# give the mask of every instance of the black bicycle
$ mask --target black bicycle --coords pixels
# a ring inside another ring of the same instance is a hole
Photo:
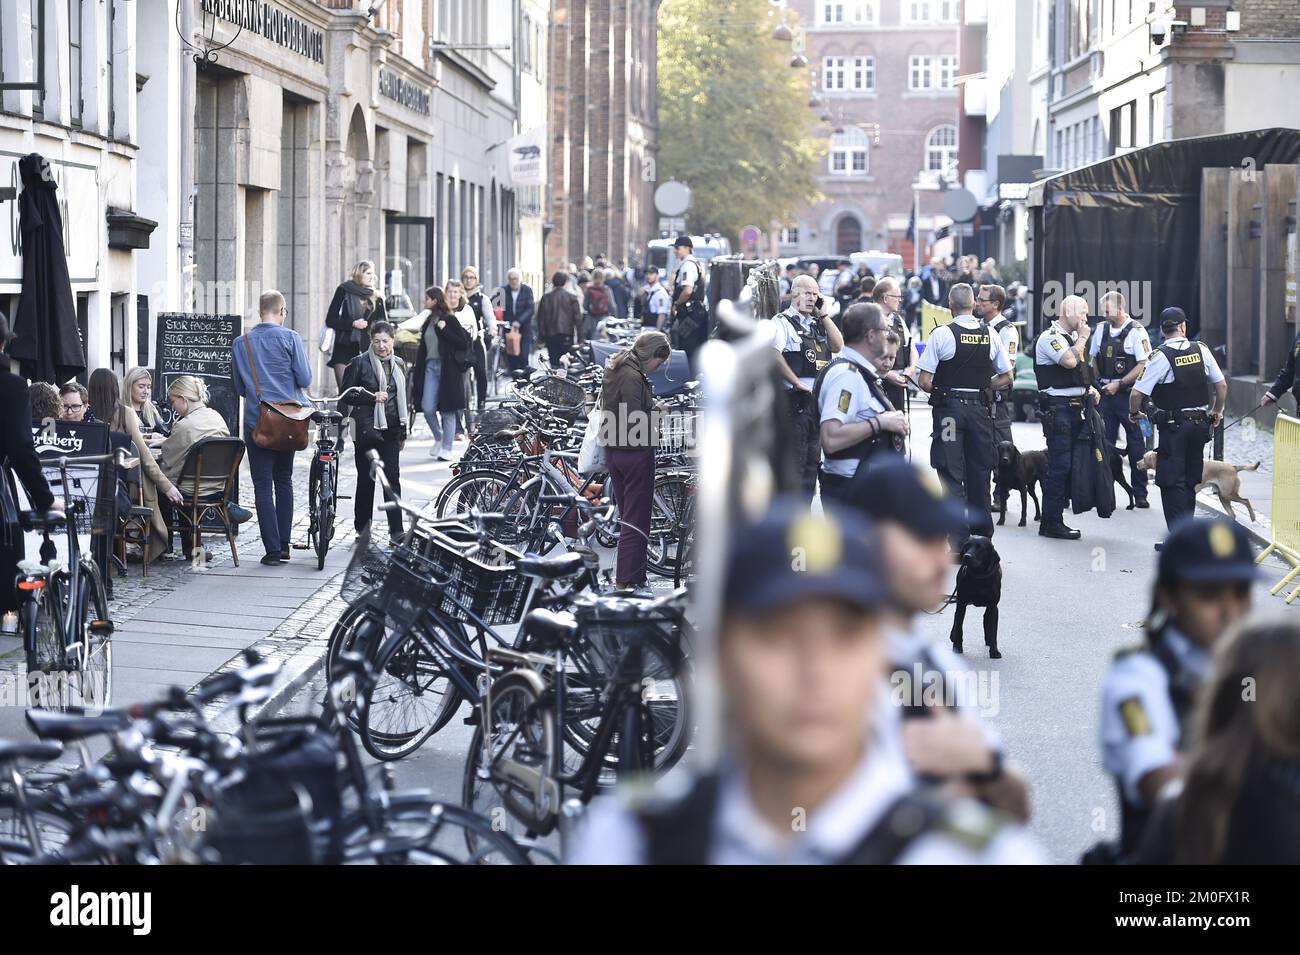
[[[322,408],[313,412],[310,419],[316,423],[316,441],[310,464],[308,490],[308,547],[316,552],[318,569],[323,569],[334,531],[337,509],[340,462],[344,447],[343,424],[344,416],[334,409]],[[357,391],[368,394],[365,389],[351,388],[339,396],[332,398],[311,398],[313,403],[324,405],[338,402],[351,392]]]

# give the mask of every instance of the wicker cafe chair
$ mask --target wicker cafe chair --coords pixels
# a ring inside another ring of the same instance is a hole
[[[214,519],[221,524],[230,547],[235,567],[240,566],[235,541],[235,523],[229,513],[230,498],[238,486],[238,471],[246,449],[243,440],[233,437],[213,437],[198,441],[189,450],[176,483],[177,487],[190,486],[195,490],[184,496],[184,501],[173,508],[173,520],[168,530],[192,535],[191,552],[202,547],[201,537],[205,520]],[[210,481],[219,479],[223,482],[219,491],[200,493],[205,478]]]
[[[127,544],[136,544],[142,548],[142,576],[147,577],[150,555],[150,530],[152,509],[143,503],[143,476],[139,463],[133,467],[122,471],[120,476],[127,486],[134,489],[129,511],[117,513],[117,527],[113,542],[118,545],[119,561],[125,576]]]

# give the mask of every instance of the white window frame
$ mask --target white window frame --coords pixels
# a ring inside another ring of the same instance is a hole
[[[799,226],[784,227],[779,231],[778,242],[781,245],[797,245],[799,242]]]
[[[849,4],[846,0],[818,0],[818,24],[822,26],[840,26],[847,22],[847,15]]]
[[[930,0],[907,0],[907,18],[906,22],[910,24],[922,24],[931,22],[931,14],[932,12]]]
[[[876,88],[876,68],[875,57],[870,55],[854,56],[849,70],[850,88],[857,92],[874,92]]]
[[[910,91],[928,91],[934,89],[935,69],[934,57],[928,54],[913,54],[908,57],[908,87]]]
[[[941,54],[936,57],[935,76],[937,89],[955,89],[955,80],[959,71],[959,57],[955,54]]]
[[[817,0],[816,9],[816,21],[818,26],[835,28],[878,24],[878,0]]]
[[[932,0],[932,10],[937,9],[936,22],[945,23],[955,23],[959,21],[959,13],[960,5],[958,0]]]
[[[828,171],[832,176],[863,177],[870,174],[870,141],[865,131],[857,127],[848,127],[844,131],[833,134],[828,160]]]
[[[822,89],[827,92],[839,92],[844,90],[847,70],[847,58],[843,56],[824,56],[822,63]]]
[[[956,125],[943,124],[932,128],[925,138],[924,169],[951,177],[955,172],[958,145]],[[935,142],[936,136],[951,130],[951,143],[947,142],[939,143]]]

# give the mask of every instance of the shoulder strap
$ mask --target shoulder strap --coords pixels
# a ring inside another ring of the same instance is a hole
[[[719,783],[717,776],[711,774],[698,779],[684,798],[671,803],[645,807],[637,811],[646,845],[646,865],[707,865],[712,828],[718,799]]]
[[[903,795],[896,800],[854,848],[839,860],[840,865],[892,865],[917,838],[937,828],[945,814],[944,806],[918,789]]]
[[[259,402],[261,402],[260,387],[255,361],[249,340],[249,333],[243,334],[243,341],[248,359],[256,396]]]

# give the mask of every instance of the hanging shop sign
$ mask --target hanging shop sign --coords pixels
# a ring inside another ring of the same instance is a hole
[[[415,112],[425,116],[430,114],[431,93],[428,89],[417,85],[390,71],[381,69],[378,74],[379,94]]]
[[[96,166],[51,158],[48,167],[58,187],[56,193],[58,204],[63,220],[64,249],[72,284],[98,282],[100,243],[105,210],[100,201],[98,170]],[[5,234],[0,239],[0,286],[20,284],[23,276],[21,227],[18,198],[0,201],[0,228]],[[12,187],[15,197],[21,194],[22,187],[18,164],[21,157],[19,153],[0,150],[0,186]]]
[[[317,63],[324,64],[324,34],[320,29],[274,5],[257,0],[201,0],[201,8],[204,13],[226,21],[248,31],[258,34],[277,45]]]

